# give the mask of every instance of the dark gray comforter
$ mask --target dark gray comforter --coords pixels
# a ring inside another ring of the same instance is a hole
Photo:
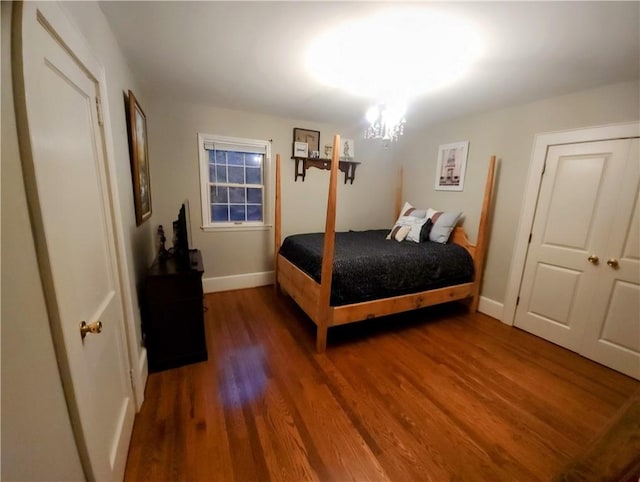
[[[337,306],[434,289],[472,281],[474,273],[473,261],[469,253],[459,245],[430,242],[418,243],[406,241],[400,243],[393,240],[385,240],[388,230],[337,232],[336,237],[332,283],[331,306]],[[314,233],[289,236],[284,240],[279,253],[318,282],[320,281],[324,233]]]

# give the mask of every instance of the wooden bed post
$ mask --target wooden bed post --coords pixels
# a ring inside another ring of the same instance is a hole
[[[402,165],[399,169],[396,187],[395,196],[395,216],[393,220],[393,224],[399,218],[403,200],[402,198],[403,194],[403,169]]]
[[[281,163],[280,154],[276,154],[275,192],[275,205],[274,228],[274,287],[277,293],[279,287],[278,276],[278,255],[281,244]]]
[[[337,192],[337,175],[339,168],[339,159],[340,135],[334,135],[333,150],[330,174],[330,180],[328,197],[321,272],[321,280],[318,305],[319,318],[317,322],[316,351],[320,353],[324,352],[326,348],[327,337],[327,333],[329,325],[331,288],[333,268],[333,264],[335,244],[335,235]]]
[[[488,244],[489,212],[492,202],[496,156],[491,156],[485,189],[476,243],[474,262],[474,266],[476,279],[474,280],[473,297],[469,308],[471,312],[475,312],[478,308],[484,263]]]

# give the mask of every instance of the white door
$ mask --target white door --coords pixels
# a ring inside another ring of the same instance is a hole
[[[585,331],[581,353],[592,359],[640,380],[640,192],[640,165],[639,140],[630,141],[630,149],[624,173],[615,188],[618,194],[615,210],[611,213],[612,223],[609,240],[600,262],[601,267],[596,284],[591,310],[587,319],[589,329]]]
[[[77,444],[87,477],[96,480],[122,480],[134,417],[134,404],[124,337],[124,318],[116,259],[113,226],[102,128],[99,124],[97,105],[98,83],[76,56],[63,46],[66,32],[53,31],[60,18],[49,18],[34,5],[26,1],[22,8],[21,41],[24,81],[24,97],[18,94],[16,101],[18,112],[26,115],[27,126],[19,122],[25,175],[39,258],[59,364]],[[81,337],[80,327],[81,321],[102,323],[102,332]],[[45,10],[60,12],[56,7],[48,6]]]
[[[640,310],[637,236],[630,235],[639,186],[637,140],[629,139],[553,146],[548,150],[515,319],[516,326],[640,379]],[[617,259],[618,267],[614,269],[607,265],[608,258]],[[616,282],[622,272],[625,285]]]

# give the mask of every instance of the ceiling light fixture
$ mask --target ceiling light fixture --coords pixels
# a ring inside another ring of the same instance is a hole
[[[383,104],[379,105],[374,105],[367,110],[366,118],[369,123],[364,135],[365,139],[381,139],[386,142],[392,142],[397,140],[404,133],[405,115],[406,108],[402,105],[398,104],[389,106]]]
[[[410,99],[454,81],[464,74],[479,54],[481,47],[480,39],[472,25],[462,19],[431,8],[408,7],[384,10],[372,16],[343,23],[316,38],[307,51],[306,63],[308,72],[324,84],[377,101],[366,115],[370,125],[366,130],[365,138],[378,138],[390,141],[396,140],[402,134],[404,122],[404,110]]]

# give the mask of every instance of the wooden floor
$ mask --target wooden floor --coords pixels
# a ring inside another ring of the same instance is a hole
[[[480,314],[470,315],[459,305],[452,304],[330,329],[327,353],[319,355],[314,352],[315,326],[288,297],[274,294],[273,286],[206,295],[209,361],[149,375],[145,401],[135,423],[125,478],[130,481],[260,481],[343,480],[444,481],[520,481],[551,480],[588,444],[640,387],[640,383],[517,329]]]

